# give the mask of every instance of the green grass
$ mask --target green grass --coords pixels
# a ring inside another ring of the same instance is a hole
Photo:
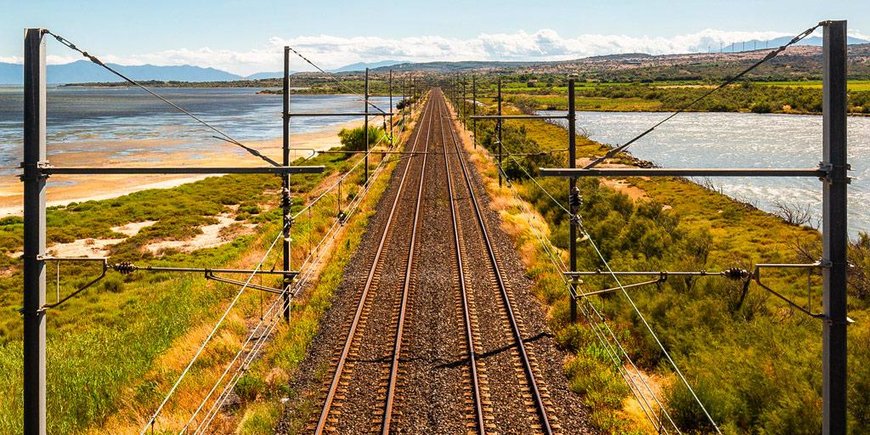
[[[773,81],[769,82],[754,82],[759,85],[782,87],[792,87],[805,88],[822,89],[822,81]],[[847,87],[848,91],[870,91],[870,80],[849,80],[847,83]]]
[[[152,409],[165,392],[145,374],[154,372],[153,362],[191,328],[214,320],[221,305],[236,289],[207,282],[201,276],[136,273],[122,277],[113,271],[102,283],[48,313],[48,429],[50,433],[75,433],[94,426],[98,427],[123,404],[118,401],[133,394],[133,402],[143,409]],[[243,175],[215,177],[170,189],[144,191],[104,201],[90,201],[48,210],[48,244],[90,237],[122,237],[110,231],[112,226],[146,220],[158,220],[156,224],[111,248],[111,262],[134,261],[138,264],[213,267],[240,261],[250,249],[265,249],[278,232],[281,210],[275,209],[279,177]],[[0,372],[5,374],[0,381],[0,391],[5,392],[8,400],[0,401],[0,433],[17,433],[21,431],[22,402],[21,320],[15,310],[21,306],[21,273],[19,261],[0,255],[11,274],[1,276],[0,311]],[[238,237],[226,246],[186,253],[170,253],[158,259],[138,248],[144,244],[159,240],[191,238],[218,213],[229,211],[232,205],[239,205],[239,215],[258,225],[255,234]],[[291,183],[296,200],[295,209],[300,207],[299,197],[311,190],[328,175],[348,168],[354,161],[338,154],[326,154],[306,163],[327,165],[326,174],[311,176],[293,175]],[[61,294],[67,294],[99,272],[92,266],[63,265],[62,270]],[[7,218],[0,221],[0,246],[5,253],[21,250],[21,218]],[[177,373],[159,372],[159,376],[172,379]],[[54,277],[54,265],[49,265],[48,276]],[[345,193],[351,194],[356,190],[348,184]],[[261,206],[269,203],[272,208],[266,212]],[[295,256],[304,255],[298,248]]]
[[[575,100],[575,108],[579,111],[658,111],[662,110],[662,103],[659,101],[653,101],[635,97],[621,98],[595,97],[587,97],[581,96]],[[539,110],[566,110],[567,106],[567,100],[563,94],[545,95],[514,94],[508,97],[508,101],[521,104],[530,104]]]

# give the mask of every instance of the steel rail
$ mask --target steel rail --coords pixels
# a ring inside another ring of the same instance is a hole
[[[458,157],[465,182],[475,213],[476,219],[479,225],[488,256],[504,305],[517,347],[533,400],[538,411],[540,422],[545,433],[552,434],[553,432],[540,391],[535,378],[529,358],[507,291],[489,235],[469,173],[466,162],[459,146],[454,129],[450,127],[451,138]]]
[[[389,435],[393,407],[395,399],[398,376],[399,359],[401,354],[405,320],[407,312],[408,299],[410,291],[418,224],[425,183],[425,175],[432,124],[432,115],[430,115],[430,121],[426,129],[426,135],[421,174],[417,194],[408,254],[404,279],[394,347],[387,389],[386,401],[382,423],[381,435]],[[430,110],[434,109],[430,106]]]
[[[443,128],[441,133],[443,146],[445,168],[453,231],[453,241],[455,249],[459,286],[461,296],[463,316],[465,327],[465,333],[469,357],[469,367],[471,374],[472,395],[476,416],[476,423],[480,434],[486,433],[477,365],[477,356],[475,348],[468,299],[468,293],[463,265],[464,261],[461,251],[455,197],[447,150],[447,140]]]
[[[388,237],[405,184],[412,162],[408,161],[403,172],[396,195],[394,199],[377,249],[361,295],[346,339],[324,402],[315,430],[315,434],[319,435],[325,432],[329,414],[339,386],[341,377],[356,334],[368,295],[374,281],[376,271]],[[420,135],[418,131],[414,139],[413,150],[417,149]],[[431,126],[431,114],[428,120]]]
[[[281,306],[281,298],[275,298],[271,306],[262,317],[260,323],[254,327],[246,342],[254,341],[254,345],[244,358],[239,366],[234,372],[193,433],[197,434],[206,433],[212,422],[217,416],[222,406],[242,375],[256,358],[277,325],[278,316],[273,314],[277,307]],[[293,284],[294,290],[287,289],[291,295],[291,300],[299,296],[309,279],[313,275],[315,267],[306,267],[319,261],[327,251],[319,249],[325,242],[334,240],[341,225],[340,221],[336,219],[310,254],[300,265],[299,269],[301,273]],[[197,409],[188,421],[186,427],[190,426],[204,406],[206,402],[216,390],[218,385],[223,379],[244,351],[247,344],[243,344],[233,359]],[[370,190],[371,183],[358,194],[347,209],[348,215],[352,215]],[[385,159],[380,162],[373,172],[371,180],[376,180],[383,170],[388,161]],[[254,338],[260,326],[267,318],[271,319],[265,328],[265,332]]]

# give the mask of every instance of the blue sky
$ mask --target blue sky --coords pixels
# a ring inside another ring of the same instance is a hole
[[[865,37],[870,34],[870,0],[716,1],[556,1],[544,2],[497,0],[419,2],[410,0],[393,2],[316,0],[298,1],[255,0],[193,0],[109,1],[1,0],[3,13],[0,17],[0,61],[20,62],[23,27],[46,27],[107,60],[128,64],[193,64],[211,66],[243,74],[280,69],[280,46],[291,44],[328,68],[355,62],[390,59],[416,61],[485,59],[490,60],[553,60],[632,51],[646,51],[654,54],[706,50],[719,44],[798,33],[821,19],[849,19],[850,33]],[[78,59],[72,53],[53,43],[49,49],[49,62],[62,63]]]

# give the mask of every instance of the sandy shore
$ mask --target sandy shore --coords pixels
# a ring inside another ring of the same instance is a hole
[[[65,151],[50,157],[50,163],[58,167],[93,166],[242,166],[249,167],[267,165],[263,161],[235,146],[218,141],[214,142],[214,150],[205,152],[198,150],[193,155],[183,151],[164,151],[168,148],[177,149],[181,145],[181,141],[151,140],[127,140],[123,141],[105,141],[79,142],[72,144],[48,144],[52,149]],[[151,175],[129,176],[106,175],[100,176],[58,176],[49,177],[47,192],[47,205],[58,206],[80,201],[109,199],[142,190],[158,188],[168,188],[204,179],[209,175]],[[361,125],[362,121],[354,121],[311,132],[291,135],[291,159],[310,156],[315,151],[324,150],[341,145],[337,133],[343,128],[351,128]],[[17,175],[0,177],[0,217],[22,214],[22,197],[23,187]],[[281,160],[282,138],[276,138],[271,140],[243,142],[277,161]],[[122,152],[132,149],[137,151],[126,155]],[[81,151],[88,148],[102,151]]]

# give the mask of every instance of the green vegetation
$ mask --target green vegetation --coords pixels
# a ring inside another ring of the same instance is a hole
[[[214,321],[226,299],[237,290],[232,286],[215,285],[196,275],[171,275],[164,273],[136,273],[124,276],[111,272],[102,282],[48,314],[48,413],[50,433],[73,433],[104,424],[122,405],[122,397],[144,410],[152,409],[166,391],[162,382],[179,374],[173,369],[153,368],[153,364],[194,327]],[[113,262],[134,261],[138,264],[209,267],[245,263],[251,250],[264,252],[279,230],[280,209],[276,207],[280,178],[245,174],[211,178],[170,189],[144,191],[104,201],[91,201],[48,209],[49,245],[85,238],[123,238],[110,229],[114,226],[153,219],[156,223],[108,249]],[[16,309],[21,306],[21,262],[7,255],[21,250],[21,218],[11,217],[0,220],[0,257],[4,271],[0,276],[0,306],[0,371],[6,375],[0,382],[0,391],[8,392],[8,400],[0,401],[0,433],[19,433],[21,429],[21,371],[21,321]],[[157,256],[141,248],[147,244],[163,240],[184,240],[201,232],[200,226],[214,222],[214,215],[235,210],[236,217],[258,225],[253,234],[235,237],[228,245],[186,253],[169,251]],[[326,165],[327,171],[320,175],[292,175],[294,209],[299,209],[303,198],[330,175],[350,168],[357,160],[341,154],[324,154],[307,163]],[[65,296],[100,272],[94,265],[62,264],[60,294]],[[243,385],[249,393],[260,388],[253,378]],[[357,190],[349,183],[344,194],[353,196]],[[48,264],[48,276],[55,277],[55,264]],[[194,371],[193,376],[207,364],[207,358]],[[301,248],[294,255],[305,255]]]
[[[372,148],[377,144],[382,142],[389,143],[388,137],[386,131],[379,127],[372,125],[368,125],[368,147],[366,146],[365,129],[363,126],[349,129],[343,129],[338,133],[341,143],[345,149],[353,151],[364,151],[368,148]]]
[[[583,111],[674,111],[693,101],[714,87],[712,82],[684,82],[624,83],[604,83],[598,84],[580,83],[577,89],[576,108]],[[690,111],[714,112],[797,113],[820,113],[822,106],[821,84],[817,82],[807,85],[796,82],[742,82],[720,90],[691,107]],[[506,99],[525,110],[567,110],[566,88],[562,87],[532,89],[512,88],[505,89]],[[849,112],[854,113],[870,113],[870,82],[860,82],[849,85]]]
[[[718,278],[670,278],[664,283],[627,290],[718,424],[727,433],[818,433],[821,422],[821,322],[799,313],[753,284],[745,294],[741,282]],[[586,230],[614,270],[723,270],[730,267],[751,269],[754,264],[815,261],[821,248],[818,231],[786,223],[779,218],[682,179],[627,179],[627,187],[617,191],[590,178],[578,183],[584,200],[580,213]],[[551,323],[561,343],[577,355],[566,366],[572,389],[587,398],[594,424],[606,432],[638,431],[624,402],[628,390],[593,333],[593,323],[568,324],[568,300],[559,276],[540,249],[526,259],[536,294],[550,307]],[[664,356],[623,294],[617,293],[586,298],[602,312],[633,360],[660,386],[669,412],[683,431],[705,433],[712,429],[683,385],[676,379]],[[857,321],[849,330],[849,426],[857,434],[867,427],[870,391],[870,339],[867,273],[870,238],[865,234],[851,245],[850,258],[856,266],[849,277],[850,317]],[[541,121],[514,121],[505,130],[505,148],[511,152],[565,149],[565,130]],[[548,222],[551,243],[565,251],[568,244],[568,222],[566,214],[529,181],[506,165],[517,191]],[[805,272],[775,270],[764,276],[767,284],[815,311],[820,311],[821,279],[818,270],[808,278]],[[580,270],[593,270],[606,268],[588,241],[579,244]],[[542,186],[562,200],[567,182],[559,179],[538,179]],[[578,137],[578,156],[602,155],[602,146]],[[492,122],[478,122],[480,141],[493,152]],[[615,286],[607,277],[593,277],[582,284],[584,292]],[[520,250],[535,249],[528,234],[519,233]],[[506,219],[529,222],[515,210],[510,210]],[[552,158],[564,165],[564,154],[554,153]]]

